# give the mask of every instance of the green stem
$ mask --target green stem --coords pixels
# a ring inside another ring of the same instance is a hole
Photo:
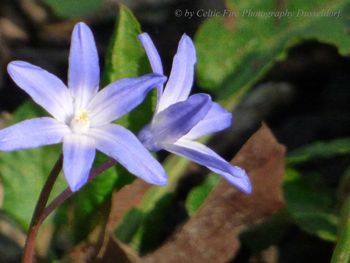
[[[338,237],[338,241],[332,257],[331,263],[349,263],[350,261],[350,194],[345,201],[342,208],[342,212],[340,225]]]

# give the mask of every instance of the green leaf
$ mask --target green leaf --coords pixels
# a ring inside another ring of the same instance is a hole
[[[134,247],[141,253],[146,253],[157,247],[156,246],[165,238],[162,234],[162,228],[163,224],[167,221],[166,217],[169,211],[173,206],[174,197],[174,193],[167,193],[159,199],[154,205],[153,209],[146,212],[139,208],[132,208],[125,214],[121,224],[120,224],[115,232],[116,237],[126,243],[130,243]]]
[[[346,30],[349,24],[350,3],[345,0],[337,0],[333,1],[323,0],[297,1],[286,1],[283,10],[288,10],[293,13],[288,17],[278,18],[246,14],[249,10],[254,11],[267,12],[276,11],[275,0],[258,1],[228,0],[228,8],[234,12],[236,16],[217,17],[209,18],[202,24],[195,37],[198,56],[197,79],[200,86],[215,93],[220,98],[227,101],[227,97],[231,97],[227,104],[235,103],[235,100],[257,82],[276,61],[284,57],[288,48],[304,40],[315,39],[328,44],[336,45],[341,54],[348,54],[350,50],[350,39]],[[327,16],[298,16],[298,10],[317,12],[328,11],[341,12],[341,17]]]
[[[136,234],[136,238],[132,240],[134,246],[138,246],[138,251],[142,254],[149,252],[154,249],[165,239],[162,226],[164,226],[164,222],[168,221],[167,217],[168,213],[174,206],[174,193],[166,193],[163,197],[156,202],[153,209],[147,213],[145,213],[142,221],[142,225],[140,225]]]
[[[262,251],[273,245],[278,244],[286,235],[292,224],[290,217],[288,213],[284,208],[281,211],[275,214],[268,218],[262,223],[258,225],[250,227],[244,232],[240,235],[240,239],[242,243],[245,247],[248,247],[252,254],[257,255]]]
[[[4,189],[4,202],[3,209],[20,224],[23,229],[27,229],[29,225],[35,206],[41,190],[48,175],[60,155],[60,146],[49,146],[36,149],[10,152],[0,152],[0,176]],[[26,102],[14,112],[11,123],[16,123],[23,120],[44,115],[42,110],[32,102]],[[51,196],[54,196],[65,188],[66,184],[63,175],[60,173]]]
[[[137,230],[141,223],[143,218],[143,214],[141,210],[136,208],[133,208],[127,212],[124,217],[121,224],[119,226],[115,231],[115,234],[118,239],[125,243],[129,243]]]
[[[298,171],[294,170],[287,170],[284,188],[284,195],[288,210],[292,217],[299,226],[306,231],[328,241],[336,241],[337,227],[339,219],[334,208],[334,200],[333,191],[322,184],[322,180],[318,174],[307,174],[302,177]]]
[[[150,188],[144,196],[141,203],[138,207],[143,213],[143,219],[138,228],[134,230],[132,239],[129,243],[138,251],[146,251],[154,246],[159,241],[158,237],[153,238],[150,234],[152,231],[152,224],[148,223],[158,220],[156,225],[161,226],[163,217],[168,214],[172,206],[171,206],[176,189],[180,180],[184,176],[190,162],[188,159],[174,155],[170,155],[163,163],[163,166],[167,173],[168,177],[168,185],[160,187],[154,186]],[[201,139],[200,142],[205,143],[206,139]],[[128,228],[127,224],[123,224],[125,228]]]
[[[42,1],[50,7],[51,7],[55,14],[60,17],[65,18],[84,17],[92,15],[98,11],[103,7],[104,0],[48,0],[44,0]]]
[[[137,36],[141,33],[141,29],[140,25],[130,10],[123,5],[121,5],[119,14],[107,53],[105,69],[103,79],[105,84],[110,83],[121,78],[136,77],[151,72],[150,66],[144,50]],[[156,99],[156,94],[154,90],[147,97],[143,103],[129,114],[126,115],[117,121],[117,123],[127,127],[134,132],[138,131],[150,121],[154,110]]]
[[[332,257],[331,263],[346,263],[350,261],[350,249],[349,251],[350,243],[350,196],[348,196],[342,206],[341,220],[340,221],[339,227],[337,244]]]
[[[90,183],[85,186],[75,195],[72,203],[73,209],[74,219],[72,223],[72,229],[74,234],[74,238],[76,242],[83,240],[86,236],[93,228],[97,223],[101,215],[98,211],[99,211],[101,206],[110,198],[117,176],[116,170],[112,168],[105,171],[99,175]],[[98,154],[95,161],[96,165],[104,162],[107,158],[101,154]]]
[[[187,197],[185,205],[188,213],[192,216],[200,207],[202,205],[209,194],[217,184],[218,183],[220,178],[219,176],[215,174],[211,174],[198,186],[192,189]]]
[[[141,29],[140,25],[130,10],[125,5],[121,5],[114,32],[111,39],[106,57],[106,64],[103,78],[105,83],[109,83],[122,78],[139,76],[143,74],[151,72],[148,60],[143,48],[137,36],[141,33]]]
[[[106,62],[104,74],[104,83],[110,83],[121,78],[136,77],[152,72],[145,52],[137,36],[141,33],[141,27],[137,20],[130,10],[125,5],[120,5],[120,8],[114,32],[112,36],[106,58]],[[154,91],[149,93],[144,102],[130,113],[115,122],[121,125],[136,133],[150,121],[153,115],[156,101],[156,91]],[[123,167],[117,166],[117,173],[116,188],[118,189],[131,182],[136,178],[134,176],[129,174]]]
[[[136,228],[135,225],[128,225],[125,217],[122,224],[117,228],[119,229],[123,226],[123,231],[128,232],[130,236],[128,242],[138,251],[144,251],[152,247],[156,244],[160,237],[155,235],[153,238],[152,234],[155,226],[158,228],[157,233],[159,233],[160,228],[165,216],[171,208],[171,203],[173,199],[174,192],[181,177],[188,166],[189,161],[183,158],[173,155],[167,158],[163,165],[168,175],[169,180],[167,185],[161,187],[153,186],[147,192],[143,198],[142,202],[137,208],[142,212],[143,216],[142,220]]]
[[[323,159],[335,157],[341,155],[346,155],[350,154],[350,138],[340,138],[342,139],[337,139],[329,141],[323,141],[315,142],[292,151],[288,154],[287,161],[288,164],[293,165],[302,163],[317,159]]]

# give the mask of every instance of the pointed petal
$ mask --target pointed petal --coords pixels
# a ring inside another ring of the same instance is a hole
[[[93,35],[89,27],[81,22],[75,26],[72,34],[70,54],[69,57],[68,86],[76,100],[76,106],[79,108],[84,108],[97,91],[99,86],[99,80],[100,76],[98,55]]]
[[[230,126],[232,122],[232,114],[224,109],[217,103],[212,103],[212,105],[206,116],[195,126],[194,127],[189,133],[185,135],[185,138],[190,140],[199,138],[203,136],[208,135],[215,132],[220,131]]]
[[[94,145],[94,140],[84,135],[78,134],[70,134],[65,136],[63,142],[63,169],[65,177],[71,190],[74,192],[78,190],[87,182],[96,152]]]
[[[99,92],[94,98],[88,106],[91,120],[93,126],[97,126],[109,123],[129,112],[141,103],[151,89],[163,83],[166,79],[165,77],[157,74],[149,74],[141,77],[124,79],[115,82],[110,84]]]
[[[186,101],[180,102],[170,106],[166,109],[159,113],[155,115],[151,127],[151,132],[153,135],[153,139],[156,143],[173,143],[186,134],[201,120],[202,120],[209,110],[211,106],[211,99],[209,95],[205,94],[196,94],[189,97]]]
[[[169,106],[173,104],[181,101],[186,100],[190,93],[192,87],[194,74],[194,66],[196,62],[196,53],[194,45],[191,39],[185,34],[184,34],[180,40],[177,52],[174,57],[171,72],[168,81],[166,85],[162,96],[159,103],[158,112],[162,111]]]
[[[163,75],[163,69],[161,59],[155,46],[149,35],[146,33],[142,33],[138,37],[144,48],[148,57],[152,69],[154,73],[159,73],[157,74]]]
[[[52,74],[41,68],[23,61],[12,61],[8,66],[8,72],[11,77],[18,86],[31,96],[34,101],[41,106],[55,118],[63,122],[72,115],[72,99],[67,88],[62,81]]]
[[[251,184],[249,178],[244,170],[236,166],[233,166],[218,155],[213,151],[204,145],[190,140],[181,139],[172,145],[168,145],[164,148],[168,151],[187,158],[204,166],[216,173],[222,176],[230,183],[236,186],[242,191],[246,193],[251,193]]]
[[[136,136],[126,129],[120,126],[112,124],[108,124],[100,128],[92,128],[90,133],[95,139],[97,149],[121,163],[129,172],[137,176],[151,184],[160,185],[165,185],[167,182],[167,177],[163,168],[160,164],[144,147],[139,141]]]
[[[28,149],[46,145],[55,144],[61,142],[64,135],[70,133],[70,129],[66,125],[59,122],[52,118],[46,117],[42,118],[38,118],[27,120],[21,122],[4,129],[0,130],[0,151],[11,151],[23,149]]]
[[[160,56],[153,42],[150,37],[147,33],[142,33],[138,37],[144,48],[148,57],[151,67],[153,72],[158,74],[163,75],[163,68]],[[157,106],[158,106],[160,98],[161,98],[163,91],[163,85],[159,85],[157,88]]]

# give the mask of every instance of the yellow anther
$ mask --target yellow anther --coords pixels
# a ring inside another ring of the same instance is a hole
[[[84,111],[80,111],[75,117],[75,121],[80,123],[85,124],[89,123],[90,119],[89,121],[89,117],[88,112]]]
[[[80,110],[82,111],[78,111],[73,118],[70,124],[70,126],[73,132],[78,133],[83,133],[87,132],[90,126],[90,120],[88,112],[84,110]]]

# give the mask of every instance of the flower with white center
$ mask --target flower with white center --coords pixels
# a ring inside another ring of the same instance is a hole
[[[150,124],[146,125],[141,131],[138,136],[145,147],[152,151],[156,151],[163,149],[191,160],[205,166],[214,172],[222,176],[229,182],[237,187],[241,190],[247,193],[251,193],[251,183],[245,171],[239,167],[230,164],[206,146],[193,140],[211,133],[222,130],[230,126],[231,124],[232,115],[216,103],[211,101],[211,97],[206,94],[198,94],[189,96],[192,87],[194,74],[194,66],[196,62],[196,51],[191,39],[185,33],[180,40],[177,52],[174,57],[171,72],[163,93],[163,85],[158,85],[158,100],[155,114]],[[152,41],[147,33],[142,33],[139,38],[145,49],[149,59],[153,72],[160,74],[164,74],[160,57]]]
[[[63,142],[63,171],[71,190],[76,191],[86,183],[95,157],[96,149],[115,159],[133,174],[152,184],[163,185],[167,182],[166,174],[162,166],[152,156],[136,137],[128,130],[111,122],[129,112],[143,101],[148,92],[153,88],[165,82],[166,78],[159,74],[150,74],[135,78],[123,79],[110,84],[98,92],[100,74],[97,50],[91,30],[83,23],[78,23],[73,30],[69,60],[68,81],[68,87],[57,77],[38,67],[23,61],[14,61],[8,64],[8,72],[16,84],[31,96],[34,101],[45,109],[52,117],[37,118],[23,121],[0,131],[0,150],[7,151],[26,149]]]

